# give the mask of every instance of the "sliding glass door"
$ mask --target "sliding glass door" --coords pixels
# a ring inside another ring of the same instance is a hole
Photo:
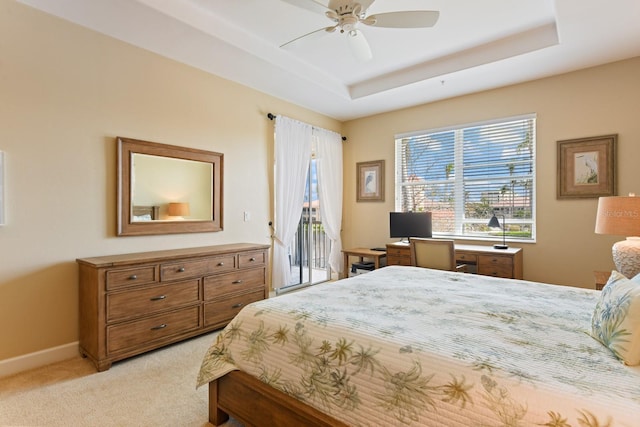
[[[316,160],[312,158],[307,176],[304,203],[296,234],[290,249],[290,260],[292,272],[291,282],[283,290],[290,288],[295,288],[305,285],[311,285],[327,281],[330,277],[330,270],[328,259],[330,248],[330,239],[325,234],[320,213],[321,205],[318,193],[318,183],[316,167]]]

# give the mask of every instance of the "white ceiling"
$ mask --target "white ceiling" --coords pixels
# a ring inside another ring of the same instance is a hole
[[[281,45],[304,34],[334,24],[325,16],[280,0],[18,0],[24,3],[102,33],[340,120],[346,120],[571,71],[640,55],[640,0],[448,0],[375,0],[366,15],[391,11],[438,10],[441,16],[433,28],[401,29],[360,26],[371,46],[373,60],[359,63],[350,53],[343,33],[321,33],[285,47]],[[332,6],[345,0],[315,0]]]

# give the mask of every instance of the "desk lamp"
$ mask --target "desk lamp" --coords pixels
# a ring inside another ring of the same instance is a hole
[[[493,214],[493,215],[488,224],[488,227],[493,228],[502,228],[503,231],[503,244],[496,244],[492,246],[496,249],[508,249],[508,245],[506,245],[506,236],[505,221],[505,217],[504,215],[500,215],[503,219],[503,223],[502,227],[501,227],[498,219],[496,215],[495,210]]]
[[[617,270],[628,278],[632,278],[640,273],[640,236],[640,216],[640,198],[631,192],[628,197],[621,196],[599,197],[595,230],[596,234],[603,234],[627,236],[625,240],[614,243],[612,250],[613,259]]]

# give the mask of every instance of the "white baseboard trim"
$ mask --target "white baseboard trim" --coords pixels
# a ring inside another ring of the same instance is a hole
[[[20,356],[13,358],[0,361],[0,378],[9,376],[17,373],[36,368],[75,357],[79,355],[79,341],[51,348]]]

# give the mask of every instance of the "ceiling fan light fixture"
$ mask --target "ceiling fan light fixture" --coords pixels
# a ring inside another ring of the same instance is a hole
[[[350,48],[353,54],[357,60],[364,62],[371,60],[373,56],[369,45],[363,33],[357,29],[353,29],[348,32],[347,40]]]

